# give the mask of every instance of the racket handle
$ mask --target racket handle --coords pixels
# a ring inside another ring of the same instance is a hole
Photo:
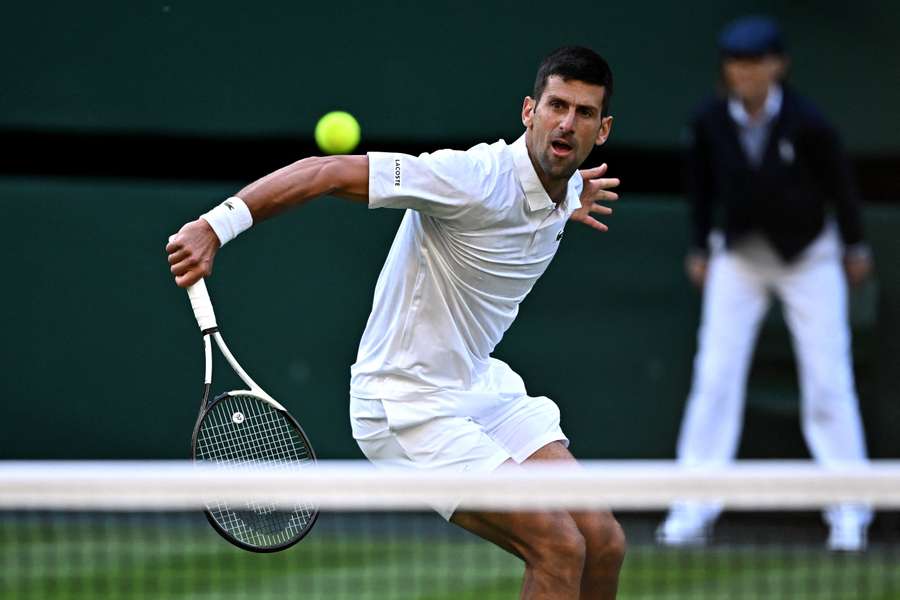
[[[195,317],[201,331],[212,329],[217,327],[215,316],[210,298],[205,283],[204,278],[187,288],[187,291]]]

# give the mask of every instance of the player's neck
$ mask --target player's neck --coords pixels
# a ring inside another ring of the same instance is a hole
[[[545,175],[538,171],[539,178],[550,199],[558,206],[565,198],[568,186],[568,180],[561,181],[557,180],[548,181]]]
[[[551,178],[542,168],[539,162],[532,155],[532,153],[529,149],[528,155],[537,176],[549,198],[557,205],[558,205],[565,199],[568,187],[568,179],[563,179]]]

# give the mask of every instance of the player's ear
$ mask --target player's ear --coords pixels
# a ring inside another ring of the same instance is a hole
[[[522,114],[522,122],[527,128],[531,127],[533,116],[535,104],[534,100],[530,96],[526,96],[523,103]]]
[[[610,133],[613,121],[613,116],[601,117],[601,126],[599,131],[595,140],[595,145],[599,146],[605,143]]]

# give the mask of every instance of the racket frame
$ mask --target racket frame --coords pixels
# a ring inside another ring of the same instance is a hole
[[[192,433],[191,444],[191,457],[196,462],[196,451],[198,436],[205,417],[215,404],[226,398],[238,395],[252,396],[270,405],[281,413],[296,430],[305,444],[312,462],[316,462],[316,455],[307,435],[299,423],[286,409],[259,386],[240,365],[225,343],[217,325],[209,296],[203,278],[187,289],[202,336],[204,348],[204,383],[199,414]],[[211,340],[215,341],[218,348],[231,367],[249,389],[224,392],[210,400],[213,369],[212,346]],[[318,510],[313,509],[313,514],[300,534],[284,543],[277,546],[263,547],[248,544],[236,538],[219,524],[209,509],[204,509],[204,513],[211,526],[226,540],[239,548],[258,553],[271,553],[286,549],[300,541],[310,532],[318,517]]]
[[[242,549],[257,553],[273,553],[289,548],[300,541],[311,531],[317,520],[319,513],[317,509],[311,509],[312,514],[302,531],[296,536],[281,545],[263,547],[248,544],[233,536],[229,531],[222,527],[208,508],[203,510],[206,518],[215,531],[230,543]],[[269,403],[269,398],[249,390],[234,390],[220,394],[211,400],[202,410],[193,430],[191,448],[192,459],[196,461],[196,452],[198,436],[204,419],[207,413],[219,402],[235,395],[250,396],[257,398],[264,402]],[[297,420],[287,411],[280,409],[282,414],[295,429],[305,444],[311,460],[316,462],[316,456],[307,436]],[[204,390],[204,395],[208,396],[209,386],[207,383]]]

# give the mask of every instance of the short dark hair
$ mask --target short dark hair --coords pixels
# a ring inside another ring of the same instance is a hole
[[[611,98],[613,93],[613,78],[611,70],[607,62],[599,55],[589,48],[578,46],[565,46],[555,50],[545,57],[538,69],[536,76],[532,98],[538,103],[550,76],[559,76],[565,81],[576,80],[593,85],[602,86],[605,90],[601,111],[602,116],[608,116]]]

